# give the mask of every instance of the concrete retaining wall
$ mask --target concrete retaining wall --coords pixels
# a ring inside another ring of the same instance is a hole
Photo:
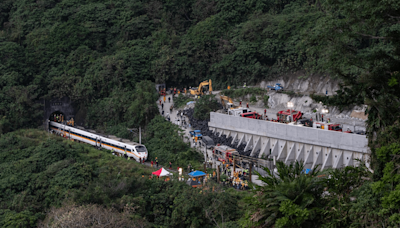
[[[230,130],[255,135],[263,136],[295,142],[303,143],[335,149],[365,153],[370,153],[368,145],[368,140],[365,135],[361,135],[338,132],[312,128],[300,126],[290,125],[268,121],[258,120],[240,117],[230,116],[229,115],[212,112],[210,115],[209,127]]]

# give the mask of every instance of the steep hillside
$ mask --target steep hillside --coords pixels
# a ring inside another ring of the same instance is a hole
[[[148,178],[155,169],[118,157],[112,156],[110,152],[105,150],[98,150],[91,146],[67,140],[39,130],[26,129],[0,136],[0,227],[58,227],[197,227],[212,227],[216,222],[221,223],[220,215],[225,215],[224,221],[235,225],[237,220],[241,215],[242,209],[237,202],[245,195],[229,190],[221,194],[220,187],[216,186],[216,192],[205,191],[201,194],[195,189],[185,183],[176,180],[167,182]],[[206,212],[213,212],[213,216],[208,216]]]

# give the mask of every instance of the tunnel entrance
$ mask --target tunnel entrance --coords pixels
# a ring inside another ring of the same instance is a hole
[[[79,109],[79,106],[71,101],[71,99],[67,97],[62,97],[64,98],[56,98],[48,100],[43,100],[44,106],[44,116],[43,114],[44,125],[45,129],[48,129],[48,122],[53,121],[61,123],[68,125],[73,126],[76,121],[75,118],[77,113]],[[79,121],[83,123],[82,118],[79,118]]]
[[[56,112],[51,113],[49,117],[49,120],[52,121],[62,123],[65,121],[66,121],[65,116],[65,114],[64,113],[59,111],[54,111]]]

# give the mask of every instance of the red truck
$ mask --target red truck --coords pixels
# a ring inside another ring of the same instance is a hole
[[[262,116],[256,112],[246,112],[248,113],[243,113],[239,116],[243,117],[257,119],[262,119]]]
[[[225,145],[219,145],[218,143],[218,145],[214,147],[213,152],[214,155],[218,160],[219,161],[227,163],[232,163],[232,160],[233,156],[238,155],[240,154],[234,149]]]
[[[285,123],[290,121],[287,120],[288,115],[289,116],[292,116],[291,120],[292,122],[296,122],[298,120],[302,118],[302,113],[300,111],[290,110],[289,109],[285,111],[283,110],[278,112],[277,115],[277,122]]]

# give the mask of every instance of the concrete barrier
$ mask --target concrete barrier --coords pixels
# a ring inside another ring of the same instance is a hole
[[[250,134],[285,140],[289,141],[309,144],[329,148],[369,154],[368,140],[366,136],[326,130],[286,124],[273,122],[233,116],[212,112],[210,115],[209,127]]]

